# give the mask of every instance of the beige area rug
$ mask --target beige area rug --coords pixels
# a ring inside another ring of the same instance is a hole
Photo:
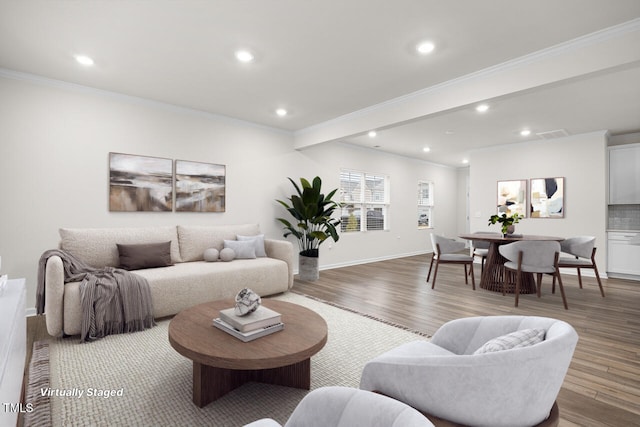
[[[192,403],[192,363],[174,350],[168,342],[168,319],[152,329],[127,335],[113,335],[92,343],[80,344],[78,338],[52,340],[50,346],[50,382],[52,390],[72,394],[68,397],[50,396],[52,426],[240,426],[261,418],[270,417],[284,424],[295,407],[308,391],[258,383],[248,383],[201,409]],[[329,332],[328,344],[312,359],[312,389],[332,385],[358,387],[363,365],[377,355],[403,343],[427,338],[395,326],[293,293],[289,293],[275,298],[305,306],[317,312],[327,321]],[[115,390],[116,396],[101,397],[105,390]]]

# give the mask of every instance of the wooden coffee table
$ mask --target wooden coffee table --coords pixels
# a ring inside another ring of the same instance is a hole
[[[253,381],[306,389],[310,389],[310,357],[323,348],[327,340],[327,325],[324,319],[314,311],[298,305],[282,301],[263,299],[261,304],[280,313],[285,329],[246,343],[212,326],[212,320],[219,316],[220,310],[235,306],[233,300],[222,300],[205,303],[183,310],[172,319],[169,325],[169,342],[177,352],[193,361],[193,401],[197,406],[202,407],[247,382]]]

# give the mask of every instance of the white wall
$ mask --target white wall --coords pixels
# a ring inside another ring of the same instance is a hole
[[[565,177],[564,219],[526,218],[516,225],[516,233],[569,237],[581,235],[591,235],[596,237],[597,253],[597,261],[602,275],[606,269],[606,190],[608,179],[606,173],[606,158],[607,136],[606,130],[551,140],[535,141],[477,151],[471,156],[470,181],[471,188],[470,205],[470,231],[499,231],[498,225],[487,226],[489,216],[496,213],[497,195],[497,181],[553,177]]]
[[[434,180],[437,206],[433,214],[437,232],[453,236],[456,232],[456,173],[454,169],[337,143],[320,145],[303,151],[294,151],[292,134],[243,122],[68,85],[0,77],[0,189],[2,212],[0,218],[0,252],[3,275],[27,278],[28,306],[34,307],[37,263],[42,252],[57,245],[59,227],[127,227],[184,224],[224,224],[257,222],[268,237],[282,238],[281,228],[274,218],[286,214],[274,200],[288,197],[293,190],[286,178],[322,176],[327,189],[338,187],[340,167],[388,174],[391,180],[391,231],[344,235],[330,250],[327,243],[321,247],[321,268],[330,267],[429,251],[428,231],[416,228],[416,196],[418,180]],[[226,213],[113,213],[108,210],[108,152],[116,152],[224,164],[227,168]]]

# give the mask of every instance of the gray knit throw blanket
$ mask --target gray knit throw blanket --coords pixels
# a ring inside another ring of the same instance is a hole
[[[36,301],[37,314],[43,314],[45,307],[45,269],[47,260],[53,256],[59,256],[62,260],[64,268],[64,283],[75,282],[81,282],[80,287],[82,311],[81,340],[83,342],[95,340],[111,334],[125,333],[143,330],[154,326],[152,299],[147,279],[128,271],[112,267],[96,268],[87,265],[69,253],[58,249],[53,249],[43,253],[39,262]]]

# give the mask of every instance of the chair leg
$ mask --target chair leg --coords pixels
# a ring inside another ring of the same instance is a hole
[[[515,297],[515,307],[518,307],[519,299],[519,295],[520,291],[521,283],[522,272],[518,271],[517,273],[515,289],[514,291]]]
[[[439,263],[437,260],[435,264],[434,277],[432,282],[432,289],[434,289],[437,275]]]
[[[599,287],[602,297],[605,297],[605,295],[601,281],[596,264],[594,261],[593,266],[595,274]]]
[[[537,297],[540,298],[541,296],[542,277],[542,274],[538,272],[537,277],[536,287],[537,289]],[[554,280],[555,282],[555,278],[554,276]]]
[[[475,290],[475,280],[473,267],[473,263],[471,263],[470,266],[471,275],[472,285],[472,290],[476,291]]]
[[[431,273],[435,257],[435,254],[432,254],[432,256],[431,260],[428,274],[426,280],[426,282],[429,282],[429,280]]]
[[[465,279],[465,284],[468,285],[468,275],[469,273],[467,271],[467,266],[469,265],[465,264],[464,263]]]
[[[577,271],[577,273],[579,281],[579,288],[582,289],[583,289],[583,287],[581,275],[581,270],[578,266]]]
[[[557,269],[556,268],[556,273],[553,274],[557,276],[557,277],[560,290],[564,306],[564,308],[568,310],[568,306],[562,282],[560,275]]]

